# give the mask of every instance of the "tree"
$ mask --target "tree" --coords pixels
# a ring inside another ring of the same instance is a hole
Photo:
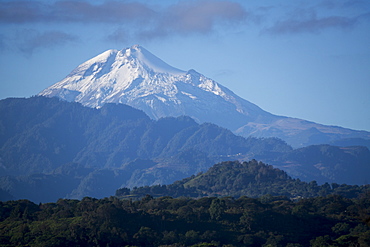
[[[220,198],[216,198],[212,200],[209,210],[210,215],[211,219],[216,220],[220,220],[222,215],[223,215],[225,208],[225,202],[219,199]]]
[[[255,214],[253,212],[249,211],[245,211],[242,216],[241,216],[239,221],[242,226],[244,226],[245,229],[250,230],[252,229],[252,225],[255,220]]]
[[[121,188],[117,190],[116,191],[115,195],[118,197],[126,195],[129,195],[130,193],[130,189],[128,188]]]
[[[148,227],[141,227],[138,232],[133,235],[133,238],[137,240],[137,243],[143,246],[153,246],[156,241],[158,237],[158,234],[152,229]]]
[[[327,247],[331,246],[331,240],[329,235],[324,235],[326,236],[320,236],[310,241],[311,247],[324,247],[329,246]]]
[[[200,238],[199,240],[199,233],[193,230],[189,230],[191,231],[187,231],[185,235],[185,242],[187,246],[192,245],[190,244],[194,244],[198,242],[199,242]]]

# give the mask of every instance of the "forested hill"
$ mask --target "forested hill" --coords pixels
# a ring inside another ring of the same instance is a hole
[[[28,99],[18,98],[11,98],[0,101],[0,188],[11,194],[15,198],[26,198],[38,202],[54,201],[63,197],[81,198],[85,196],[102,197],[113,195],[116,189],[123,185],[130,186],[150,185],[154,183],[169,183],[207,169],[212,165],[222,160],[233,159],[242,155],[260,155],[268,157],[291,151],[291,147],[279,139],[261,139],[237,137],[230,131],[209,123],[198,125],[191,117],[165,118],[154,121],[141,111],[122,104],[107,104],[99,109],[84,107],[80,104],[62,101],[56,98],[33,97]]]
[[[247,139],[235,135],[230,131],[212,124],[207,123],[200,125],[189,117],[163,118],[156,121],[152,120],[141,111],[122,104],[107,104],[99,109],[84,107],[78,103],[63,102],[56,98],[34,97],[27,99],[8,99],[0,101],[0,137],[1,173],[5,175],[25,175],[31,173],[48,173],[65,164],[73,162],[92,168],[117,168],[137,159],[151,159],[159,157],[169,157],[189,150],[193,150],[203,153],[209,157],[231,157],[251,153],[265,156],[292,151],[291,147],[277,139]]]
[[[334,183],[330,185],[326,183],[322,185],[318,185],[316,181],[308,182],[304,182],[298,179],[291,179],[284,171],[254,160],[241,163],[237,161],[222,162],[211,167],[207,172],[186,178],[169,185],[164,185],[146,186],[132,189],[124,188],[116,190],[116,195],[120,198],[140,198],[146,195],[158,197],[162,196],[181,197],[191,197],[195,198],[207,196],[215,196],[219,197],[226,196],[237,197],[246,196],[250,197],[277,196],[281,196],[293,199],[322,196],[326,196],[332,194],[340,195],[349,198],[356,198],[360,195],[370,193],[370,185],[354,186],[343,184],[341,185]]]
[[[255,159],[283,169],[289,169],[288,172],[307,181],[315,180],[321,183],[330,182],[356,184],[364,184],[370,172],[370,151],[365,147],[355,147],[345,148],[326,145],[320,145],[294,150],[284,142],[276,138],[259,139],[236,136],[230,131],[210,123],[198,124],[191,117],[163,118],[156,121],[151,119],[141,111],[122,104],[106,104],[98,109],[84,107],[78,103],[65,102],[55,98],[33,97],[31,98],[11,98],[0,101],[0,190],[4,191],[2,200],[26,198],[38,202],[54,201],[60,198],[82,198],[86,196],[101,198],[115,194],[116,188],[161,184],[169,184],[207,169],[218,162],[232,160],[248,160]]]

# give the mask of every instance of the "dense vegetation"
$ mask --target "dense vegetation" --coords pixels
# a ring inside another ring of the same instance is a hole
[[[335,183],[329,184],[318,185],[316,181],[309,182],[305,182],[298,179],[292,179],[283,171],[266,164],[254,160],[241,163],[237,161],[231,162],[222,162],[211,167],[207,172],[198,174],[173,183],[169,185],[160,185],[136,187],[131,190],[127,188],[121,188],[116,191],[116,196],[123,198],[140,198],[148,194],[155,197],[165,196],[178,197],[186,197],[221,196],[230,196],[238,198],[242,196],[255,197],[259,197],[263,195],[282,196],[293,199],[322,196],[327,196],[332,194],[339,195],[349,198],[356,198],[361,194],[370,193],[370,185],[361,185],[363,186],[341,184],[341,185]]]
[[[370,245],[370,196],[363,195],[357,200],[346,199],[336,195],[331,196],[305,199],[294,202],[282,197],[262,197],[258,199],[243,197],[236,199],[229,197],[220,198],[206,197],[199,199],[162,197],[154,199],[149,195],[138,201],[122,200],[113,197],[102,199],[84,198],[80,201],[74,200],[60,199],[55,203],[35,204],[27,200],[0,202],[0,246],[147,246],[296,246],[354,246],[365,247]]]

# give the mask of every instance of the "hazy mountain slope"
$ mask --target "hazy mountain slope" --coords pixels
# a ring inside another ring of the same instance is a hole
[[[2,189],[0,189],[0,201],[7,201],[16,199],[13,197],[15,196],[13,196],[6,191]]]
[[[364,147],[341,148],[322,145],[294,150],[284,142],[276,138],[260,139],[237,136],[230,131],[210,123],[199,124],[189,117],[163,118],[156,121],[151,119],[141,111],[123,104],[106,104],[98,109],[85,107],[78,103],[62,101],[56,98],[33,97],[28,99],[6,99],[0,101],[0,188],[16,198],[27,198],[38,202],[56,200],[61,197],[80,198],[84,196],[102,197],[112,195],[116,189],[122,186],[130,187],[157,184],[167,184],[207,169],[217,162],[229,160],[249,160],[253,158],[275,165],[285,165],[290,162],[294,161],[295,166],[289,166],[289,173],[310,181],[314,179],[320,182],[355,183],[360,184],[366,182],[362,176],[370,173],[369,160],[369,150]],[[311,151],[318,149],[324,151],[325,147],[336,152]],[[333,167],[323,172],[321,167]]]
[[[75,101],[90,107],[100,107],[107,103],[123,103],[142,110],[153,119],[158,119],[162,117],[188,115],[200,123],[210,122],[229,129],[240,135],[247,137],[251,135],[257,137],[278,137],[295,147],[300,147],[312,144],[321,144],[345,138],[361,138],[370,139],[370,133],[365,131],[357,131],[338,127],[326,126],[298,119],[276,116],[261,109],[247,100],[241,98],[228,89],[194,70],[185,71],[172,67],[142,47],[137,45],[121,50],[109,50],[87,61],[79,66],[64,79],[42,91],[39,95],[51,97],[55,96],[68,101]]]
[[[327,126],[304,120],[295,118],[283,117],[270,123],[250,122],[235,131],[236,134],[244,135],[245,133],[249,133],[254,136],[259,137],[269,137],[273,136],[284,140],[294,147],[299,147],[315,144],[326,144],[339,142],[343,139],[352,139],[352,145],[364,145],[364,140],[368,141],[370,136],[369,132],[353,130],[336,126]]]
[[[35,97],[27,99],[6,99],[0,101],[0,151],[1,171],[0,188],[4,188],[17,198],[22,197],[40,186],[47,190],[58,190],[54,196],[62,197],[66,196],[65,191],[56,189],[60,187],[69,187],[68,194],[83,195],[88,191],[97,196],[96,187],[87,181],[92,181],[102,174],[106,176],[118,176],[121,180],[115,186],[113,190],[123,184],[135,186],[139,185],[157,183],[167,183],[206,169],[214,163],[225,159],[238,157],[240,152],[247,153],[259,143],[265,140],[247,139],[235,135],[230,131],[211,124],[199,125],[190,117],[164,118],[157,121],[152,120],[141,111],[126,105],[120,104],[116,105],[108,104],[99,109],[88,108],[76,103],[65,102],[55,98]],[[282,152],[291,151],[290,147],[281,141],[275,141],[275,147]],[[132,167],[131,163],[138,159],[145,160],[151,166],[137,167]],[[79,168],[70,165],[70,171],[63,167],[74,162]],[[113,173],[104,171],[97,172],[104,169],[117,170]],[[68,180],[72,187],[62,184]],[[53,181],[54,186],[47,186],[49,181]],[[34,200],[39,199],[38,195],[49,194],[45,192],[37,195]],[[261,150],[256,152],[261,154],[266,151]],[[149,179],[143,174],[150,174]],[[70,180],[64,178],[68,176]]]
[[[328,144],[336,146],[366,146],[369,150],[370,148],[370,140],[359,138],[349,138],[345,139],[341,139],[328,143]]]
[[[328,182],[342,181],[348,184],[369,184],[370,180],[368,175],[370,170],[370,152],[368,148],[359,146],[342,147],[326,145],[313,145],[310,146],[294,150],[286,154],[281,155],[279,158],[273,161],[274,166],[284,170],[295,177],[298,177],[304,180],[315,180],[321,183]]]

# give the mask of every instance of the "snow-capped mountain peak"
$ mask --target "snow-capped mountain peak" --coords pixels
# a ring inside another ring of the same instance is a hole
[[[139,61],[148,69],[158,73],[165,73],[175,75],[183,75],[187,72],[173,67],[169,65],[162,60],[155,56],[144,48],[138,45],[135,45],[125,50],[125,55],[128,57],[132,56],[131,57],[135,58]]]
[[[91,107],[100,107],[106,103],[125,103],[145,111],[150,117],[157,118],[169,116],[189,115],[202,122],[206,120],[200,112],[209,110],[210,105],[214,106],[226,104],[229,112],[235,110],[245,115],[249,115],[255,111],[262,113],[261,109],[247,101],[240,98],[232,92],[211,79],[193,70],[186,71],[178,69],[169,65],[139,45],[121,50],[109,50],[83,63],[70,73],[66,78],[44,90],[39,94],[45,96],[56,96],[69,101],[76,101]],[[193,112],[199,112],[199,116]]]
[[[365,133],[325,126],[298,119],[293,119],[274,115],[262,110],[257,106],[246,100],[241,98],[228,89],[194,70],[183,71],[169,65],[139,45],[134,46],[121,50],[109,50],[83,63],[71,72],[67,77],[42,91],[39,95],[50,97],[55,96],[68,101],[75,101],[90,107],[100,107],[106,103],[123,103],[142,110],[148,115],[155,119],[162,117],[187,115],[200,122],[211,122],[245,136],[252,134],[256,136],[265,137],[273,136],[281,138],[297,147],[311,142],[307,137],[319,132],[320,138],[315,137],[318,143],[325,139],[332,140],[334,136],[355,137],[370,137],[369,132]]]

